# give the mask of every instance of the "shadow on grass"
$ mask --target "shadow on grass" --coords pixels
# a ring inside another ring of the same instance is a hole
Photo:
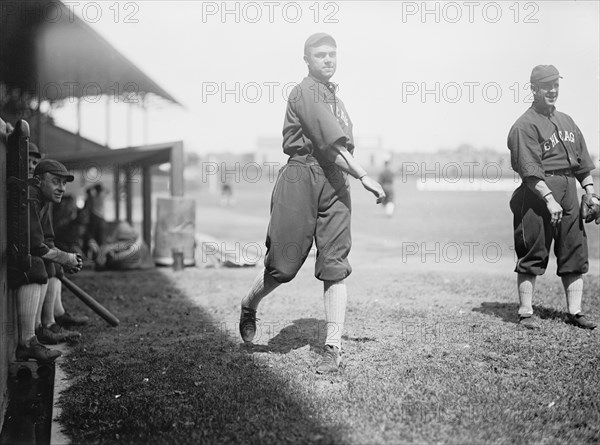
[[[505,322],[513,323],[517,324],[519,320],[518,311],[519,305],[517,303],[482,302],[480,307],[474,308],[471,311],[494,316],[501,319]],[[537,305],[533,305],[534,315],[535,315],[542,319],[559,319],[565,322],[566,314],[555,309]]]
[[[143,271],[123,274],[117,272],[85,273],[72,279],[120,318],[121,324],[118,329],[111,329],[94,316],[92,325],[82,328],[83,340],[66,359],[65,367],[72,384],[60,396],[61,415],[59,420],[74,443],[344,443],[347,439],[343,426],[321,423],[314,405],[298,396],[291,381],[260,364],[229,336],[234,327],[213,319],[202,309],[192,304],[166,276],[156,271]],[[319,320],[314,319],[296,320],[286,332],[273,339],[271,347],[278,352],[285,352],[308,343],[312,345],[322,341],[318,335],[314,338],[305,333],[321,332]],[[208,292],[207,283],[198,282],[198,292]]]

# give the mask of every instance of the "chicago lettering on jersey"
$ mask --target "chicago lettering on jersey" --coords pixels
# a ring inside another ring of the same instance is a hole
[[[552,148],[559,143],[559,138],[563,141],[572,142],[570,143],[575,143],[575,137],[573,132],[568,131],[564,131],[558,130],[558,138],[556,132],[552,134],[548,140],[544,141],[543,145],[544,151],[548,151]]]

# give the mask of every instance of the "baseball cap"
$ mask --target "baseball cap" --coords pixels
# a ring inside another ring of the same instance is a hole
[[[559,75],[557,68],[552,65],[538,65],[533,68],[530,78],[530,81],[532,84],[537,83],[547,82],[563,77]]]
[[[334,47],[338,47],[337,46],[335,39],[330,35],[326,33],[316,33],[308,37],[304,45],[304,52],[307,53],[309,48],[318,46],[319,43],[326,42],[333,44]]]
[[[50,173],[60,177],[66,178],[67,182],[71,182],[74,180],[74,176],[70,174],[66,168],[63,164],[55,160],[49,159],[43,159],[36,167],[34,171],[35,176],[44,174],[45,173]]]
[[[34,142],[29,142],[28,147],[28,155],[39,159],[42,157],[39,149],[36,144],[32,143]]]

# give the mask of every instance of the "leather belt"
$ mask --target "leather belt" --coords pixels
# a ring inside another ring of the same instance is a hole
[[[569,168],[565,168],[567,169],[559,169],[555,170],[545,171],[545,176],[566,176],[573,177],[574,175],[573,169]]]

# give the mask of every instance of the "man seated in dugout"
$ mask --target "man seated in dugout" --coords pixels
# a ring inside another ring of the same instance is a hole
[[[29,235],[32,266],[26,273],[15,269],[9,269],[8,278],[8,287],[15,290],[18,322],[18,344],[16,352],[17,360],[26,361],[32,358],[40,362],[52,361],[61,355],[60,351],[49,349],[39,343],[37,335],[62,330],[56,324],[54,316],[55,292],[49,292],[48,302],[44,304],[48,286],[48,273],[45,261],[61,265],[70,273],[77,273],[82,268],[82,260],[80,256],[60,250],[53,245],[45,244],[51,229],[49,210],[50,202],[60,202],[67,183],[74,179],[62,164],[56,161],[44,159],[34,168],[34,184],[29,186],[30,203],[29,207],[30,225]],[[36,319],[44,322],[36,330]]]
[[[61,266],[51,261],[45,261],[48,277],[48,284],[46,290],[41,296],[37,311],[35,324],[38,338],[43,344],[56,344],[79,338],[80,333],[62,329],[87,324],[89,320],[87,316],[71,315],[64,307],[62,303],[62,284],[59,279],[63,276],[63,271]],[[44,216],[44,242],[49,246],[54,246],[55,240],[53,215],[56,207],[61,205],[62,202],[51,202],[48,206],[48,217]],[[28,152],[29,170],[29,177],[33,178],[35,169],[42,159],[42,154],[36,144],[29,142]],[[61,250],[74,253],[80,253],[80,251],[69,247],[56,245]],[[50,330],[43,326],[48,325],[51,320],[53,325]],[[55,315],[52,317],[48,316],[51,311]],[[46,319],[44,323],[42,317]]]

